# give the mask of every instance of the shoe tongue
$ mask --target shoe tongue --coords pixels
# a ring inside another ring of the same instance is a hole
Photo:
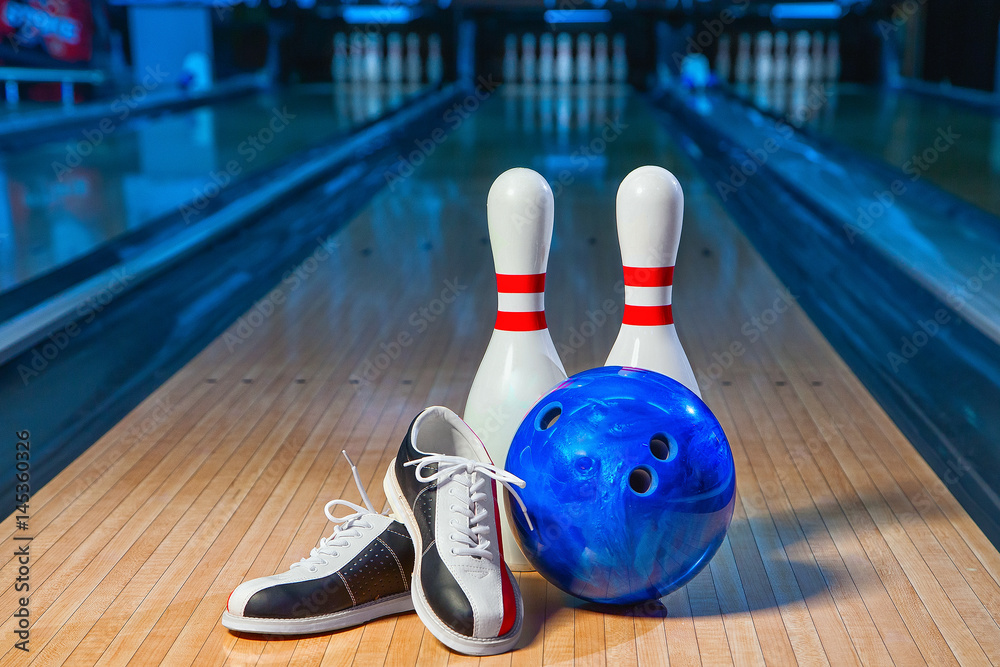
[[[451,410],[440,406],[433,406],[426,409],[415,418],[410,430],[410,445],[419,454],[435,453],[452,456],[457,456],[474,460],[490,460],[488,453],[465,422]]]

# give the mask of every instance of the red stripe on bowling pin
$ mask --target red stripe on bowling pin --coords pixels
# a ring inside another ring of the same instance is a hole
[[[660,267],[637,267],[623,266],[624,282],[625,286],[642,287],[661,287],[672,286],[674,270],[674,266]]]
[[[538,274],[496,274],[498,294],[525,295],[534,295],[529,299],[515,297],[508,299],[500,296],[501,309],[506,301],[508,307],[512,305],[522,305],[532,310],[498,310],[495,329],[506,331],[533,331],[547,329],[544,309],[537,309],[543,303],[544,293],[545,273]]]
[[[671,305],[655,306],[641,306],[625,304],[623,315],[623,324],[635,326],[656,326],[674,324]]]
[[[623,324],[635,326],[660,326],[674,323],[671,304],[647,305],[641,305],[630,303],[631,290],[626,289],[626,302],[623,314]],[[639,267],[623,266],[624,286],[636,288],[660,288],[672,286],[674,267]]]
[[[508,274],[500,274],[496,274],[497,282],[498,292],[509,293],[537,293],[544,292],[545,273],[524,275]]]

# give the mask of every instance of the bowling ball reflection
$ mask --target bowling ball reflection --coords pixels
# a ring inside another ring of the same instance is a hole
[[[506,462],[507,470],[522,478],[527,486],[520,492],[534,527],[531,531],[519,506],[508,499],[507,506],[520,548],[539,573],[559,588],[575,596],[599,603],[626,604],[659,598],[684,585],[708,563],[725,537],[733,512],[736,488],[733,456],[723,429],[708,407],[682,384],[657,373],[633,368],[603,367],[573,375],[535,403],[515,434]]]

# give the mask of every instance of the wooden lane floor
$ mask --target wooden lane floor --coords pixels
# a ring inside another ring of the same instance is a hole
[[[3,664],[337,665],[746,664],[984,664],[1000,662],[1000,555],[833,351],[723,211],[712,193],[636,98],[625,98],[617,123],[572,128],[563,136],[521,127],[523,99],[510,106],[499,93],[440,143],[413,175],[386,189],[326,247],[295,269],[264,299],[32,498],[28,531],[20,531],[10,517],[0,527],[5,544],[30,534],[30,653],[14,649],[17,563],[10,547],[0,568]],[[675,309],[679,330],[707,401],[726,429],[736,458],[739,495],[730,535],[708,567],[686,587],[662,600],[626,611],[603,609],[571,599],[532,573],[519,575],[526,611],[525,633],[515,653],[478,660],[450,653],[410,613],[336,633],[294,639],[231,634],[218,623],[230,591],[243,580],[284,570],[332,531],[322,510],[336,496],[359,501],[342,448],[356,461],[375,504],[384,503],[380,480],[411,418],[425,405],[442,404],[460,411],[490,334],[496,301],[485,219],[486,194],[494,176],[510,166],[536,167],[556,185],[556,224],[548,278],[548,317],[554,340],[570,373],[601,364],[617,332],[623,294],[614,218],[615,187],[628,170],[649,162],[673,170],[687,190],[686,218],[676,276]]]

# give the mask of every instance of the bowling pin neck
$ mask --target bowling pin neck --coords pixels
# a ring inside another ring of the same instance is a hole
[[[544,308],[544,292],[545,274],[501,274],[496,274],[498,293],[498,311],[495,329],[503,331],[535,331],[547,329]]]
[[[623,324],[635,326],[661,326],[673,324],[672,308],[671,303],[674,266],[658,267],[636,267],[624,266],[625,302],[623,317]]]

